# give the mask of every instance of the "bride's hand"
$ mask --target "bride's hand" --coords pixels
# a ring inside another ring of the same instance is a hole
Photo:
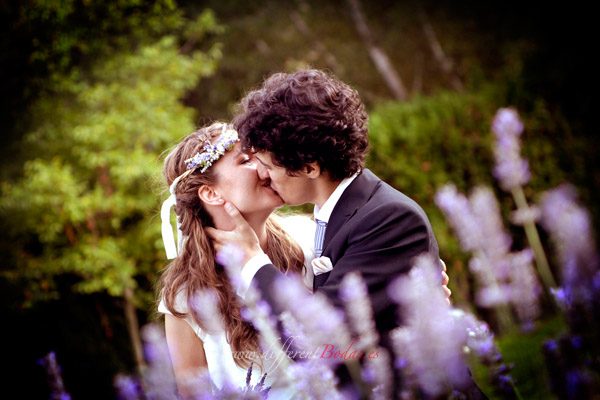
[[[447,287],[447,286],[449,282],[449,277],[446,272],[448,270],[444,261],[440,259],[443,269],[441,275],[442,273],[442,288],[446,296],[446,300],[450,305],[451,303],[450,299],[452,291]]]
[[[255,256],[262,253],[257,235],[241,214],[233,204],[226,202],[224,205],[224,209],[231,218],[234,223],[234,229],[230,231],[226,231],[208,227],[206,231],[208,235],[212,240],[216,251],[219,252],[228,244],[235,245],[243,254],[242,265]]]

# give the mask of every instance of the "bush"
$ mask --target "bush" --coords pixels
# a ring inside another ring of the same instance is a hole
[[[440,255],[448,265],[455,302],[467,302],[470,298],[470,285],[466,270],[466,259],[452,235],[441,213],[434,203],[433,198],[437,188],[452,181],[461,192],[467,192],[469,188],[479,185],[488,185],[500,192],[492,174],[494,162],[492,147],[493,138],[490,129],[490,121],[498,108],[504,106],[507,97],[503,86],[495,85],[464,93],[442,92],[430,97],[420,97],[407,102],[390,102],[376,107],[370,114],[370,155],[366,163],[378,176],[416,201],[424,208],[432,223],[440,248]],[[523,156],[529,160],[532,177],[525,194],[529,196],[565,181],[568,171],[572,171],[569,181],[581,182],[584,171],[573,167],[580,164],[577,148],[581,145],[570,135],[562,117],[551,113],[542,101],[538,101],[522,114],[525,125]],[[501,205],[505,217],[514,206],[509,195],[500,195]],[[515,244],[523,240],[521,228],[516,227]],[[579,188],[585,201],[587,188]]]

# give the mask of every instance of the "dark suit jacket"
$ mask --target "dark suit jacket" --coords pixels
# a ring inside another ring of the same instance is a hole
[[[333,269],[329,272],[316,276],[314,282],[314,291],[324,293],[336,307],[343,309],[343,304],[338,294],[342,279],[348,273],[354,271],[360,272],[367,285],[377,329],[380,336],[380,344],[390,352],[390,356],[394,358],[389,332],[401,323],[396,306],[388,294],[387,287],[396,278],[408,272],[411,268],[415,257],[424,253],[430,253],[435,260],[439,260],[439,249],[429,221],[420,205],[381,180],[366,168],[347,188],[334,208],[326,229],[322,255],[331,258]],[[264,298],[270,305],[277,315],[284,311],[274,299],[272,291],[276,279],[283,276],[273,265],[266,265],[259,270],[253,280]],[[462,389],[466,399],[488,399],[472,381],[469,386]],[[349,374],[342,368],[335,371],[342,385],[350,381]],[[399,390],[402,385],[399,371],[394,370],[395,395],[399,397]]]
[[[336,307],[344,307],[337,293],[344,275],[352,271],[360,272],[367,285],[374,312],[376,326],[385,345],[389,331],[398,325],[396,307],[391,300],[387,292],[387,287],[394,279],[410,270],[414,257],[427,252],[439,259],[437,243],[426,215],[420,206],[409,198],[381,180],[366,168],[346,189],[333,210],[326,229],[322,255],[331,258],[333,269],[329,272],[316,276],[314,282],[314,291],[324,293]],[[274,302],[271,293],[274,281],[281,274],[271,265],[266,265],[259,270],[253,280],[258,287],[264,299],[270,303],[275,312],[280,312],[281,308]]]

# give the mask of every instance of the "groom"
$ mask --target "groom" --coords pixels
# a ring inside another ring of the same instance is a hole
[[[395,307],[386,290],[388,284],[395,278],[409,271],[414,257],[426,252],[439,259],[437,243],[426,215],[419,205],[381,180],[364,166],[368,143],[367,114],[357,92],[346,84],[320,70],[304,70],[291,74],[278,73],[267,79],[259,89],[249,92],[241,102],[241,108],[233,123],[241,139],[243,147],[253,153],[260,178],[271,181],[271,186],[288,205],[315,204],[314,214],[317,225],[315,244],[316,256],[329,257],[334,269],[315,277],[314,290],[325,294],[334,305],[341,306],[338,290],[345,274],[355,271],[360,272],[367,285],[374,311],[377,328],[382,337],[397,325]],[[242,269],[242,279],[248,286],[253,279],[260,288],[268,288],[278,273],[261,249],[251,231],[239,232],[239,228],[232,232],[216,232],[217,242],[234,241],[244,249],[247,262]]]
[[[390,349],[389,332],[398,325],[396,308],[387,291],[390,282],[409,271],[416,256],[427,252],[439,261],[438,246],[429,221],[421,207],[408,197],[385,183],[363,166],[368,146],[367,114],[357,92],[346,84],[320,70],[305,70],[290,74],[279,73],[268,78],[259,89],[249,92],[241,102],[241,109],[233,122],[244,148],[254,154],[260,178],[270,181],[271,186],[288,205],[312,203],[317,227],[315,242],[316,256],[328,257],[334,268],[314,277],[314,291],[324,293],[335,306],[343,307],[338,293],[343,277],[350,272],[359,272],[366,283],[382,345]],[[229,213],[238,223],[234,232],[210,231],[217,245],[232,241],[242,248],[246,262],[241,272],[246,289],[253,281],[275,311],[280,310],[271,293],[275,281],[280,274],[260,248],[254,232],[246,225],[236,209],[229,207]]]

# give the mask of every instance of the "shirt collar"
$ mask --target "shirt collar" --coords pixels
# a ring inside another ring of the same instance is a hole
[[[314,218],[324,222],[328,223],[331,215],[337,203],[346,189],[356,178],[360,174],[358,172],[350,177],[346,178],[341,181],[333,192],[325,202],[321,208],[315,205],[314,210]]]

